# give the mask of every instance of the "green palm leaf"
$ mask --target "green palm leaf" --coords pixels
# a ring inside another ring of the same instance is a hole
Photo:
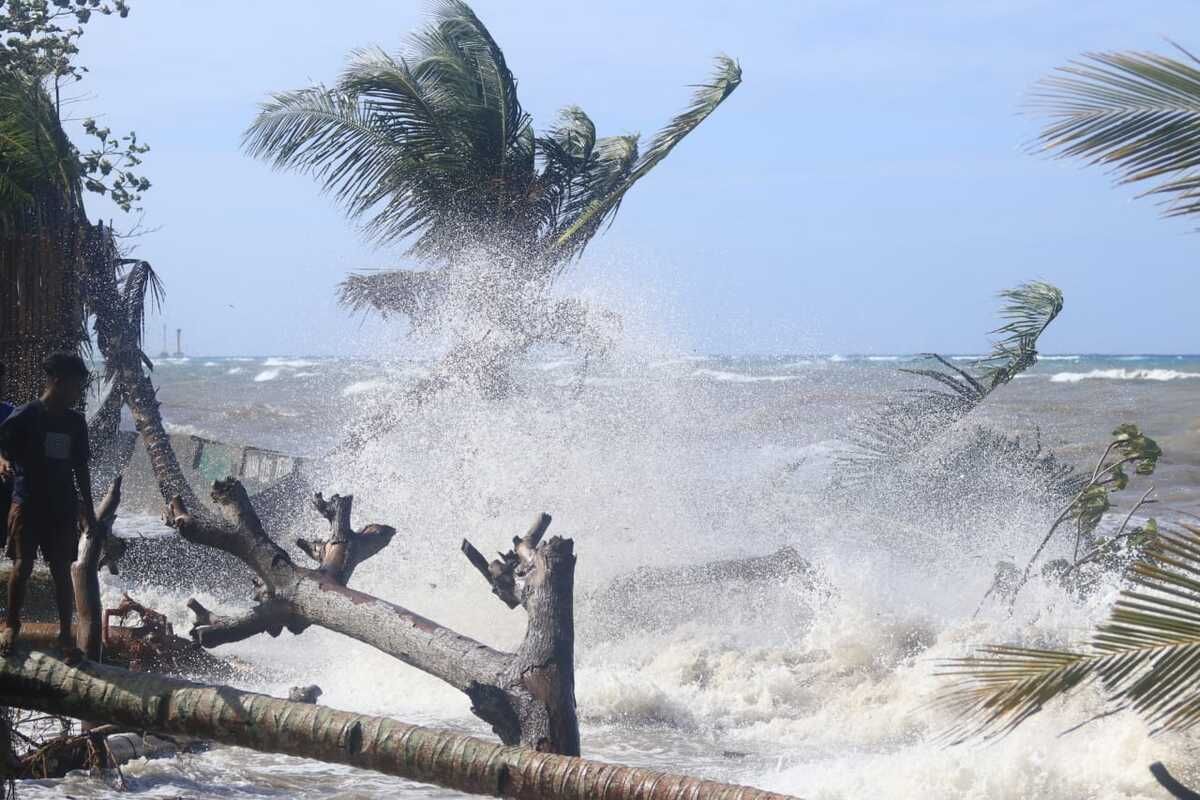
[[[628,174],[605,193],[595,197],[548,243],[547,252],[551,259],[558,261],[579,255],[605,220],[615,214],[626,192],[639,180],[662,161],[685,137],[699,126],[740,85],[742,78],[741,66],[732,58],[721,56],[716,59],[716,68],[710,82],[697,86],[690,105],[685,111],[674,118],[659,132]]]
[[[1040,81],[1029,105],[1052,119],[1037,138],[1040,146],[1062,157],[1080,157],[1092,164],[1111,167],[1122,183],[1159,182],[1145,193],[1165,195],[1167,217],[1200,212],[1200,81],[1196,59],[1182,50],[1187,62],[1152,53],[1138,52],[1092,53],[1059,69],[1055,75]]]
[[[947,734],[954,743],[974,737],[988,738],[1007,733],[1056,698],[1088,680],[1098,679],[1112,702],[1124,704],[1141,714],[1156,732],[1185,730],[1200,722],[1200,528],[1185,526],[1172,532],[1162,531],[1130,569],[1128,589],[1123,590],[1106,623],[1099,627],[1087,649],[1077,652],[1004,647],[984,647],[977,656],[945,661],[939,674],[950,680],[945,691],[934,702],[959,718]]]

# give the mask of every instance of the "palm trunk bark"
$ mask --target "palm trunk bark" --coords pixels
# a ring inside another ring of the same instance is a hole
[[[745,787],[489,743],[473,737],[428,729],[381,717],[355,714],[321,706],[277,699],[224,686],[211,686],[89,663],[74,669],[44,654],[34,653],[0,662],[0,704],[77,717],[110,720],[119,725],[167,734],[192,736],[267,752],[277,752],[362,768],[472,794],[523,799],[668,800],[790,800],[788,796]]]

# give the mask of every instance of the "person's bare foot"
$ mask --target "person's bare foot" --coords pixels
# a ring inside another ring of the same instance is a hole
[[[20,626],[9,626],[0,632],[0,658],[7,658],[13,653],[19,634]]]
[[[58,645],[61,655],[62,661],[69,666],[76,666],[86,659],[85,655],[81,649],[77,647],[72,638],[60,636],[58,640]]]

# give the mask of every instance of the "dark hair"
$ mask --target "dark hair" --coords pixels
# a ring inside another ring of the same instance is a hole
[[[85,381],[90,377],[90,373],[83,359],[76,354],[67,352],[55,352],[46,357],[42,364],[43,370],[49,378],[77,377]]]

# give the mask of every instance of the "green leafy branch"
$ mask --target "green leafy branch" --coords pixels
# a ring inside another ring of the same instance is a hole
[[[135,131],[120,137],[114,137],[108,127],[98,127],[94,119],[88,117],[83,123],[85,132],[99,141],[99,146],[80,154],[84,189],[102,195],[106,195],[124,211],[128,212],[141,200],[142,194],[150,188],[150,181],[134,169],[142,164],[141,156],[150,150],[149,146],[139,143]]]
[[[1094,534],[1103,518],[1113,507],[1111,493],[1126,489],[1130,480],[1128,469],[1132,469],[1135,475],[1146,476],[1152,475],[1163,452],[1156,441],[1142,433],[1136,425],[1127,422],[1114,430],[1111,440],[1096,463],[1085,484],[1056,517],[1019,577],[1008,586],[999,574],[975,611],[976,616],[989,598],[999,591],[1009,599],[1011,605],[1020,591],[1027,583],[1038,559],[1060,528],[1069,522],[1074,523],[1075,534],[1072,561],[1058,563],[1055,570],[1064,578],[1084,564],[1106,560],[1113,562],[1123,554],[1130,554],[1146,542],[1156,525],[1152,520],[1147,526],[1124,533],[1134,512],[1149,502],[1150,488],[1131,510],[1116,533],[1102,540],[1096,540]],[[1080,559],[1080,548],[1087,548],[1084,556]]]
[[[1126,584],[1107,621],[1098,627],[1088,647],[1078,651],[989,646],[968,657],[943,661],[938,674],[949,682],[933,704],[954,713],[956,720],[944,735],[955,744],[975,737],[989,738],[1004,735],[1042,709],[1046,703],[1095,678],[1099,680],[1111,703],[1125,704],[1144,717],[1155,732],[1188,730],[1200,720],[1200,528],[1185,525],[1173,530],[1159,530],[1130,568]]]
[[[0,0],[0,69],[14,69],[31,76],[56,78],[71,77],[79,81],[87,70],[73,61],[79,51],[77,43],[93,14],[127,16],[130,8],[125,0]]]

